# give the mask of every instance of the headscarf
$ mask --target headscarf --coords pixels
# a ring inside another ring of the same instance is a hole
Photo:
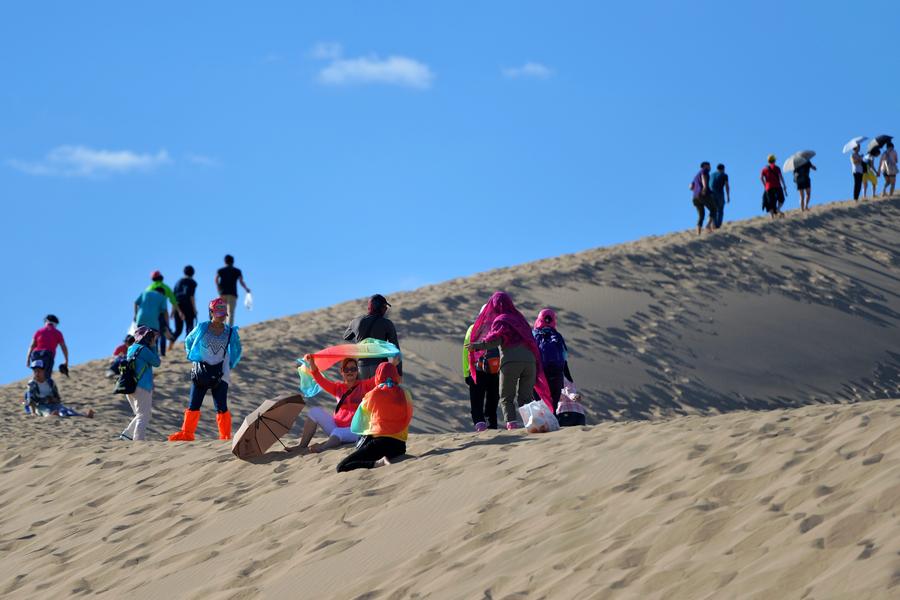
[[[526,319],[515,307],[511,297],[507,293],[498,291],[494,293],[476,320],[470,338],[470,343],[500,339],[502,345],[510,346],[525,345],[535,357],[536,373],[535,389],[540,398],[552,407],[552,400],[548,384],[543,372],[540,353],[532,333],[532,329]],[[469,355],[471,377],[476,378],[476,368],[474,352]]]
[[[227,303],[221,298],[216,298],[209,302],[209,310],[211,315],[215,317],[225,317],[227,314]]]
[[[133,335],[136,343],[146,345],[144,342],[150,336],[154,336],[158,334],[157,330],[146,326],[139,326],[135,331]]]
[[[545,308],[540,311],[534,325],[533,329],[540,329],[546,327],[557,328],[557,315],[551,308]],[[549,322],[544,320],[548,317],[550,318]]]
[[[398,437],[405,440],[408,427],[413,415],[412,401],[409,392],[399,384],[400,377],[395,365],[389,362],[379,364],[375,375],[376,387],[365,395],[359,406],[351,424],[351,431],[359,435],[384,436]]]

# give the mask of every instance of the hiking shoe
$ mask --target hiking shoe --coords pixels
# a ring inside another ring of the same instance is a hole
[[[480,433],[486,431],[487,427],[485,422],[482,421],[475,424],[475,431]]]
[[[513,430],[521,428],[521,426],[518,421],[510,421],[506,423],[506,429],[509,430]]]

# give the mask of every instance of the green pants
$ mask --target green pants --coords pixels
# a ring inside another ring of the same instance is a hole
[[[536,376],[536,367],[534,361],[528,362],[520,362],[506,362],[501,364],[499,381],[501,405],[506,422],[519,421],[518,406],[523,406],[532,401],[532,394]]]

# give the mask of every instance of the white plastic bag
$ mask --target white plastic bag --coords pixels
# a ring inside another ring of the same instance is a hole
[[[253,307],[253,298],[251,293],[247,293],[244,299],[244,306],[248,311],[252,311]]]
[[[524,427],[529,433],[544,433],[559,430],[559,424],[557,418],[545,402],[538,400],[530,403],[518,409],[523,421]]]

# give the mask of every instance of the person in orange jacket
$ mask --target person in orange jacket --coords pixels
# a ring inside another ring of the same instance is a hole
[[[216,298],[209,303],[209,315],[211,320],[198,324],[185,340],[185,349],[187,357],[193,363],[191,374],[190,405],[184,414],[183,424],[180,431],[169,436],[169,441],[193,441],[200,417],[200,409],[207,391],[211,391],[216,409],[219,439],[226,440],[231,439],[232,427],[232,419],[227,407],[227,394],[230,383],[230,371],[239,363],[242,351],[238,327],[225,324],[227,313],[227,303],[220,298]]]

